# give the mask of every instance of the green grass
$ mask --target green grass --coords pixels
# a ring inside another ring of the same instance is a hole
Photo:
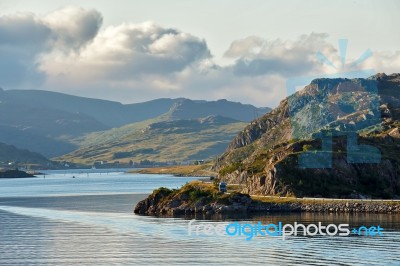
[[[232,173],[242,167],[243,164],[240,162],[236,162],[234,163],[233,163],[222,168],[219,172],[220,175],[224,176],[228,174]]]
[[[188,196],[188,201],[191,203],[195,203],[199,201],[206,203],[216,202],[222,204],[229,204],[230,199],[241,193],[237,192],[223,193],[219,192],[217,187],[211,183],[206,183],[199,181],[193,181],[186,184],[179,189],[175,189],[171,190],[164,188],[160,188],[154,191],[153,194],[159,193],[163,196],[163,200],[168,201],[173,199],[182,198],[183,193]]]

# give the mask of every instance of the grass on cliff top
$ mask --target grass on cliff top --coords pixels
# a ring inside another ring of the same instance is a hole
[[[154,191],[153,194],[161,192],[164,197],[163,201],[168,201],[174,199],[179,199],[183,194],[187,195],[188,199],[191,203],[195,203],[199,201],[206,203],[216,202],[222,204],[228,204],[231,197],[235,196],[239,192],[223,193],[219,192],[218,188],[217,188],[216,184],[212,183],[207,183],[200,181],[193,181],[184,185],[179,189],[170,189],[162,187]]]
[[[222,204],[229,204],[229,199],[240,192],[235,191],[228,193],[222,193],[218,191],[216,184],[199,181],[193,181],[184,185],[179,189],[170,189],[162,187],[154,191],[153,194],[161,193],[163,196],[163,201],[168,201],[174,199],[180,199],[183,194],[187,195],[187,199],[192,203],[195,203],[199,201],[206,203],[216,202]],[[325,204],[346,203],[377,204],[396,205],[394,206],[400,205],[400,201],[384,200],[368,200],[324,199],[297,198],[293,197],[257,196],[253,195],[251,197],[253,201],[265,203],[282,204],[289,204],[293,203],[304,204],[314,204],[318,205]]]
[[[170,200],[174,198],[181,198],[182,195],[185,194],[187,195],[191,202],[195,202],[201,199],[209,199],[209,200],[213,199],[218,192],[214,184],[210,183],[206,183],[199,181],[192,181],[184,185],[179,189],[170,189],[163,187],[157,189],[153,191],[153,194],[161,193],[163,196],[165,201]]]

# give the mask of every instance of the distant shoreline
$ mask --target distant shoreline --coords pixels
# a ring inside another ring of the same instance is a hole
[[[209,177],[214,176],[217,174],[214,172],[208,169],[212,166],[208,164],[202,164],[200,165],[184,165],[172,166],[160,167],[148,168],[137,170],[133,170],[128,172],[128,173],[151,174],[170,174],[175,176],[186,177]]]
[[[8,170],[0,172],[0,179],[21,178],[33,178],[37,177],[33,175],[23,171],[15,170]]]

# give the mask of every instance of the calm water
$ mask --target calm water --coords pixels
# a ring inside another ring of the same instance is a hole
[[[60,265],[110,265],[177,264],[184,263],[188,265],[209,263],[214,264],[246,265],[251,264],[278,265],[400,265],[400,217],[395,215],[358,215],[280,214],[247,217],[242,223],[260,221],[268,223],[281,221],[285,223],[301,222],[306,224],[320,221],[324,224],[333,223],[348,223],[353,226],[368,225],[379,225],[385,229],[384,237],[353,236],[345,237],[288,237],[285,241],[278,237],[256,237],[249,241],[241,237],[194,235],[188,236],[188,220],[177,218],[156,218],[133,215],[132,210],[136,202],[144,198],[146,193],[159,186],[176,187],[192,179],[174,177],[166,175],[136,175],[120,173],[78,173],[51,172],[44,177],[33,179],[5,179],[0,181],[0,265],[28,265],[37,264]],[[204,220],[195,223],[217,225],[225,222]]]

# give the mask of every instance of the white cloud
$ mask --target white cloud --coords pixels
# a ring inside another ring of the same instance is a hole
[[[162,97],[185,97],[199,99],[215,99],[222,98],[265,106],[276,106],[283,97],[287,96],[285,82],[288,77],[298,76],[321,75],[338,71],[318,61],[315,53],[319,51],[336,65],[340,65],[340,58],[336,47],[327,41],[328,35],[324,33],[313,33],[301,36],[295,40],[267,39],[256,36],[252,36],[232,42],[225,54],[233,63],[226,66],[220,66],[215,63],[205,40],[177,29],[163,27],[153,22],[147,22],[139,24],[127,23],[101,28],[102,16],[99,12],[78,7],[66,7],[41,17],[30,14],[17,14],[0,17],[0,69],[0,85],[9,88],[41,88],[92,97],[100,97],[125,102],[135,102]],[[390,72],[398,71],[400,64],[400,52],[383,52],[375,51],[373,56],[358,66],[358,68],[374,68],[378,72]]]
[[[73,50],[79,48],[87,43],[96,35],[101,23],[101,16],[97,11],[91,10],[86,10],[75,7],[68,7],[49,14],[42,19],[30,13],[19,13],[0,17],[0,69],[0,86],[4,86],[7,88],[37,88],[45,81],[48,74],[45,70],[41,70],[39,66],[42,65],[41,56],[48,54],[55,50],[61,50],[68,53]]]
[[[160,81],[163,75],[172,75],[183,70],[193,64],[211,56],[205,41],[186,33],[181,32],[175,29],[164,28],[151,22],[140,24],[124,24],[117,26],[110,26],[106,28],[95,37],[92,42],[78,52],[66,54],[50,53],[42,60],[42,69],[52,77],[56,77],[62,75],[77,82],[82,82],[86,84],[100,81],[107,82],[132,84],[132,81],[146,80],[146,76],[160,75]],[[158,82],[164,84],[167,82]]]
[[[97,35],[102,23],[102,17],[100,13],[95,10],[87,10],[77,7],[65,7],[65,8],[54,11],[43,18],[43,20],[52,30],[56,37],[56,42],[54,45],[58,46],[57,48],[65,49],[68,51],[71,49],[78,49],[90,41]]]
[[[316,52],[320,51],[331,56],[337,50],[326,40],[328,36],[324,33],[312,33],[309,35],[302,35],[296,41],[288,40],[282,40],[278,39],[269,41],[253,36],[240,40],[234,41],[228,50],[225,54],[226,57],[237,58],[235,62],[232,66],[232,71],[238,75],[253,76],[275,74],[286,77],[302,75],[306,75],[313,72],[321,69],[321,64],[315,57]]]
[[[6,16],[0,17],[0,82],[0,86],[17,88],[21,85],[28,86],[33,85],[37,85],[43,82],[46,75],[37,69],[36,55],[45,50],[49,39],[52,37],[51,29],[41,21],[31,14],[17,14],[13,16]]]
[[[399,73],[400,71],[400,51],[388,52],[376,51],[374,52],[373,52],[372,56],[360,64],[359,68],[364,69],[373,69],[377,72],[385,72],[388,74],[395,73]]]

